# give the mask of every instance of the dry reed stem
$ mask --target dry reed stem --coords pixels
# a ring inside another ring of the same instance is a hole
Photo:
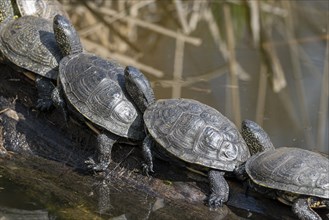
[[[183,30],[184,35],[185,34],[189,34],[190,33],[190,29],[187,22],[186,16],[186,12],[183,7],[183,4],[181,0],[174,0],[175,5],[178,16],[178,19]]]
[[[177,39],[176,37],[176,43],[175,52],[174,65],[173,80],[174,82],[182,80],[183,72],[184,57],[184,53],[185,41],[182,39],[178,37]],[[181,96],[181,88],[180,84],[174,84],[172,88],[172,98],[180,98]]]
[[[132,21],[137,25],[140,27],[146,28],[152,31],[174,38],[180,37],[181,38],[187,43],[189,43],[195,46],[199,46],[202,42],[203,41],[199,38],[193,37],[186,35],[181,34],[166,28],[151,23],[146,21],[141,20],[137,18],[134,18],[128,15],[124,15],[126,16],[120,18],[120,20],[127,22],[131,22]],[[118,12],[114,10],[106,8],[101,8],[97,10],[99,11],[98,12],[104,15],[113,16],[117,16]]]
[[[282,46],[285,47],[289,44],[298,44],[307,43],[318,42],[320,40],[329,40],[329,34],[322,34],[324,35],[320,35],[313,37],[315,36],[308,37],[304,37],[296,39],[290,39],[285,41],[275,42],[277,41],[268,42],[264,42],[264,45],[267,46],[268,46],[269,43],[276,47],[278,46]]]
[[[207,3],[206,1],[193,1],[192,12],[188,25],[190,30],[190,32],[195,30],[197,26],[197,25],[201,19],[202,10]]]
[[[297,44],[288,44],[290,52],[293,70],[292,73],[294,77],[296,84],[296,91],[298,102],[298,108],[301,112],[301,116],[302,128],[304,128],[304,134],[306,141],[306,145],[309,147],[314,146],[314,139],[312,133],[310,121],[308,113],[307,106],[305,98],[305,91],[302,79],[301,69],[301,65],[299,59],[299,49]],[[282,1],[282,3],[289,12],[289,16],[285,17],[286,26],[285,31],[286,38],[290,41],[296,38],[294,32],[295,26],[293,18],[293,12],[291,9],[291,2],[287,1]]]
[[[267,57],[269,61],[269,65],[272,73],[273,75],[272,79],[273,87],[274,92],[278,93],[279,92],[284,88],[286,87],[287,83],[286,81],[284,72],[280,61],[277,56],[276,51],[272,44],[270,42],[272,41],[268,40],[267,40],[266,44],[262,44],[265,54]],[[263,28],[264,35],[268,35],[267,36],[269,35],[265,33],[266,31],[263,26],[262,30]],[[269,37],[265,37],[268,39],[269,39]]]
[[[260,66],[260,75],[258,87],[258,92],[257,99],[255,121],[261,126],[263,126],[264,115],[265,109],[266,100],[267,82],[267,67],[265,63],[261,61]]]
[[[81,29],[78,30],[80,38],[81,37],[86,37],[90,35],[93,35],[94,33],[99,31],[103,26],[103,24],[102,23],[98,23],[96,24],[90,25]]]
[[[227,73],[228,69],[227,65],[224,66],[215,70],[211,71],[207,73],[201,74],[197,76],[187,77],[184,78],[184,80],[175,80],[177,81],[171,80],[156,80],[152,83],[153,85],[155,84],[159,85],[164,88],[168,88],[173,86],[174,85],[178,84],[182,87],[187,87],[199,82],[208,82],[213,79],[218,78],[225,75]]]
[[[125,55],[112,52],[111,52],[105,48],[100,45],[89,40],[84,38],[80,38],[84,46],[90,50],[96,50],[98,55],[116,60],[123,63],[127,65],[132,65],[142,70],[143,71],[145,71],[154,76],[160,78],[164,76],[164,73],[161,71],[145,64],[141,63],[130,57]]]
[[[100,9],[96,8],[91,2],[87,1],[81,1],[81,2],[86,8],[88,10],[93,14],[95,18],[101,22],[108,28],[113,32],[114,32],[116,36],[117,36],[124,42],[133,50],[137,52],[140,52],[139,48],[132,42],[126,37],[122,34],[112,25],[107,21],[107,19],[100,15],[99,12]]]
[[[324,63],[323,76],[321,90],[320,101],[318,118],[317,137],[317,149],[324,152],[328,153],[329,149],[328,145],[326,146],[325,147],[326,139],[325,141],[326,137],[328,141],[328,133],[326,133],[326,128],[328,125],[328,112],[329,90],[329,43],[327,40],[326,44],[325,65]],[[327,26],[327,32],[329,27],[329,26]]]
[[[204,11],[203,16],[204,20],[205,19],[208,24],[208,26],[210,33],[212,36],[214,40],[214,41],[218,47],[219,50],[223,56],[226,62],[229,62],[229,52],[226,44],[222,39],[220,36],[220,31],[218,25],[216,22],[214,17],[213,14],[209,8],[208,8]],[[248,73],[237,63],[236,62],[238,73],[238,75],[241,80],[245,80],[246,81],[250,79],[250,77]]]
[[[260,0],[248,0],[248,2],[258,1],[260,3],[260,7],[261,11],[272,14],[273,15],[283,17],[287,16],[288,12],[283,8],[278,7]],[[227,3],[229,3],[237,5],[241,5],[245,4],[245,1],[243,0],[226,0]]]
[[[250,23],[252,34],[254,46],[259,45],[260,37],[260,15],[259,6],[259,2],[257,1],[248,0],[247,3],[249,7],[251,17],[250,19]]]
[[[231,18],[230,6],[226,4],[225,3],[223,7],[224,13],[225,24],[226,36],[228,49],[229,61],[228,59],[230,73],[229,75],[229,79],[230,91],[232,100],[232,104],[233,120],[238,127],[240,126],[241,120],[240,100],[239,89],[238,74],[236,57],[235,52],[235,40],[232,21]]]

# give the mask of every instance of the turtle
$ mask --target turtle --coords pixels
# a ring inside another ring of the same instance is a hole
[[[43,18],[48,19],[52,21],[55,15],[60,14],[68,18],[68,15],[64,9],[64,7],[56,0],[33,0],[35,1],[27,0],[11,0],[13,3],[14,10],[18,11],[19,16],[24,17],[22,16],[32,15]]]
[[[252,182],[250,185],[258,191],[264,191],[265,187],[268,194],[269,192],[280,201],[284,203],[292,206],[293,213],[301,219],[322,219],[312,208],[327,207],[329,210],[329,159],[318,153],[298,148],[288,147],[281,147],[274,150],[270,150],[258,153],[247,161],[245,167],[247,173]]]
[[[32,77],[28,73],[33,73],[32,79],[35,79],[35,83],[38,91],[38,98],[36,107],[42,110],[49,109],[52,105],[51,93],[54,88],[52,81],[57,79],[58,69],[58,64],[62,56],[61,52],[56,42],[52,27],[52,22],[45,19],[33,16],[26,16],[15,19],[11,19],[10,16],[0,24],[0,60],[4,63],[11,65],[16,71],[22,72],[31,78]]]
[[[21,17],[29,15],[32,15],[37,17],[41,17],[52,21],[53,17],[57,14],[60,14],[64,16],[69,17],[68,16],[62,5],[57,1],[55,0],[32,0],[34,1],[28,0],[1,0],[0,5],[0,22],[7,20],[5,19],[14,15],[14,17]]]
[[[239,179],[245,181],[249,187],[257,192],[261,193],[278,200],[288,205],[291,205],[293,213],[300,219],[320,220],[322,218],[311,208],[327,207],[329,210],[329,159],[317,153],[299,148],[291,147],[282,147],[275,149],[268,136],[266,132],[262,132],[252,131],[255,127],[250,126],[250,122],[247,122],[249,129],[244,133],[245,139],[249,137],[249,141],[246,141],[253,154],[247,161],[234,171]],[[248,132],[258,133],[258,135],[248,135]],[[267,143],[258,140],[265,139]],[[259,144],[253,144],[257,142]]]
[[[154,93],[146,77],[136,68],[127,65],[125,70],[126,88],[142,112],[145,125],[146,135],[142,145],[144,160],[143,169],[146,174],[153,172],[153,154],[164,160],[179,162],[184,166],[190,164],[202,169],[208,170],[208,176],[210,184],[211,193],[208,199],[208,205],[213,208],[221,207],[228,199],[229,191],[229,187],[224,177],[225,172],[231,172],[242,163],[244,163],[250,156],[247,146],[236,126],[227,118],[214,108],[195,100],[182,98],[174,99],[162,99],[155,101]]]
[[[14,17],[14,10],[12,6],[11,0],[1,0],[0,3],[0,24],[8,19],[13,19]]]
[[[91,125],[99,130],[97,137],[97,156],[86,161],[89,167],[96,171],[104,171],[110,163],[112,145],[117,142],[121,142],[137,144],[143,140],[145,136],[143,128],[143,119],[141,113],[134,104],[127,92],[125,86],[124,67],[115,61],[104,59],[96,55],[84,51],[77,32],[69,20],[60,15],[56,15],[53,22],[53,26],[56,39],[64,57],[60,62],[59,66],[58,85],[54,90],[52,95],[55,105],[62,109],[65,119],[68,120],[67,109],[74,113],[89,125]]]

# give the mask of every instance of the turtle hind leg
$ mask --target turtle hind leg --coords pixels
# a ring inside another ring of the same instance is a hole
[[[37,76],[35,80],[36,86],[38,93],[38,98],[36,107],[42,111],[47,110],[49,110],[53,105],[53,101],[51,95],[52,97],[52,92],[55,88],[54,84],[52,83],[50,79],[41,76]]]
[[[63,90],[61,85],[59,85],[53,89],[51,94],[51,98],[55,106],[61,110],[63,114],[65,122],[67,123],[69,119],[69,117],[66,103],[63,97],[64,97]]]
[[[110,163],[111,159],[111,153],[113,144],[117,141],[119,137],[116,135],[112,134],[108,133],[110,134],[99,134],[97,137],[97,147],[96,160],[92,159],[94,158],[89,158],[89,159],[85,161],[89,168],[93,169],[95,171],[102,171],[106,170]]]
[[[154,141],[150,134],[148,134],[145,138],[143,142],[142,149],[142,153],[145,161],[142,165],[143,171],[146,175],[149,175],[149,172],[154,172],[153,169],[153,158],[152,154],[151,149],[154,145]]]
[[[296,200],[292,206],[292,210],[295,215],[298,216],[299,219],[306,220],[319,220],[323,219],[310,207],[310,205],[312,202],[313,201],[312,198],[300,198]]]
[[[208,205],[212,208],[217,208],[223,206],[223,203],[227,202],[229,194],[229,187],[224,177],[225,172],[223,172],[216,170],[210,170],[208,174],[208,176],[210,184],[210,195],[208,199]]]

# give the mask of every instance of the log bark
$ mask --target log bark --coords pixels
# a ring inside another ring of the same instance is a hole
[[[34,82],[28,79],[23,74],[18,73],[6,66],[0,64],[0,155],[0,173],[3,177],[11,180],[14,184],[18,184],[26,189],[26,193],[45,204],[45,208],[61,218],[74,219],[98,219],[107,218],[124,214],[126,218],[143,219],[153,218],[162,219],[234,219],[241,217],[255,219],[295,219],[289,207],[278,202],[250,192],[246,197],[246,191],[240,182],[229,178],[230,196],[228,203],[222,208],[211,210],[203,204],[209,192],[207,178],[189,171],[184,168],[174,166],[167,162],[155,160],[155,174],[149,177],[142,174],[140,168],[142,157],[140,147],[125,145],[115,145],[112,154],[112,161],[108,172],[100,173],[93,173],[89,172],[84,162],[88,157],[93,156],[96,141],[94,133],[84,125],[70,121],[67,125],[63,122],[63,116],[55,108],[48,112],[40,112],[34,108],[36,101],[36,90],[34,86]],[[52,202],[54,196],[59,202]],[[320,214],[325,217],[325,213],[320,210]],[[109,208],[115,205],[115,209]]]

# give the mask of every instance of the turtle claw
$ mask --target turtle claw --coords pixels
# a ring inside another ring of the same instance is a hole
[[[106,170],[108,166],[108,164],[104,163],[97,163],[91,158],[87,158],[89,159],[85,161],[85,164],[87,164],[87,167],[95,171],[100,172]]]
[[[153,165],[149,165],[145,163],[142,164],[142,169],[144,173],[148,176],[149,176],[150,172],[154,173],[153,169]]]
[[[36,108],[42,111],[49,110],[53,104],[53,101],[50,99],[43,99],[39,98],[37,101],[37,103]]]
[[[220,196],[215,193],[213,193],[209,196],[208,203],[209,207],[212,208],[217,209],[215,208],[222,207],[224,202],[226,202],[224,198]]]

